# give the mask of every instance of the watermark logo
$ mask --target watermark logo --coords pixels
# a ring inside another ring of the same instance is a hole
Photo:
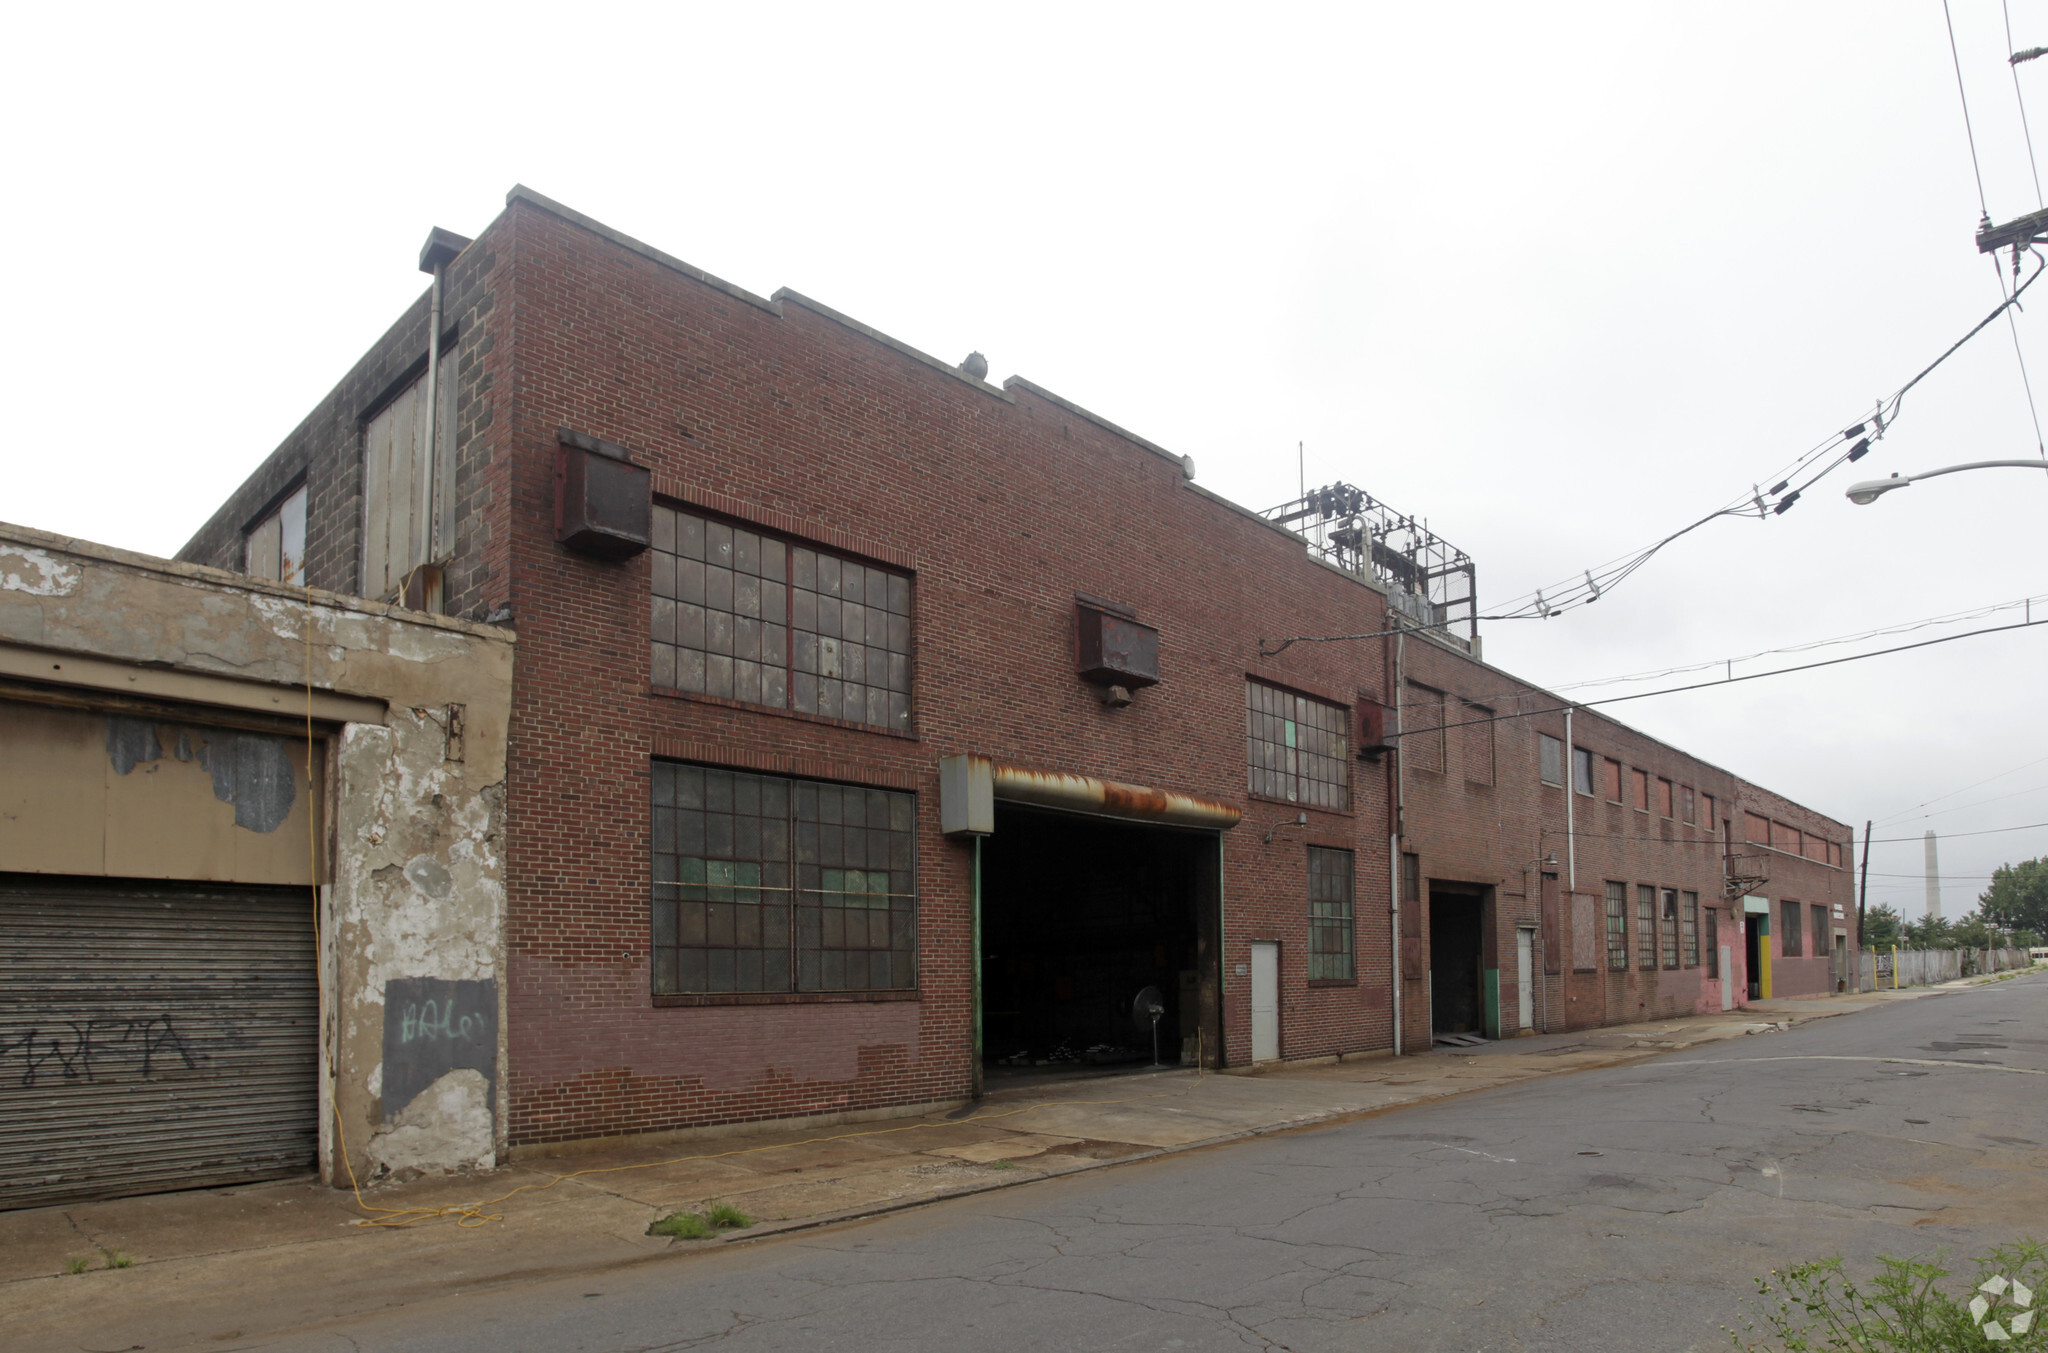
[[[2010,1342],[2014,1336],[2028,1333],[2034,1320],[2033,1291],[2020,1281],[1996,1274],[1980,1284],[1969,1305],[1973,1321],[1989,1342]]]

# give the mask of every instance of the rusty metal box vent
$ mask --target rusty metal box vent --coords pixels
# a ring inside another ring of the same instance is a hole
[[[651,538],[651,485],[649,469],[632,463],[625,448],[563,428],[558,435],[556,474],[556,539],[567,548],[597,558],[619,561],[647,549]]]
[[[1077,604],[1079,673],[1088,682],[1133,688],[1159,683],[1159,637],[1157,629],[1084,602]]]
[[[1392,749],[1398,732],[1394,710],[1376,700],[1361,694],[1356,705],[1356,747],[1360,758],[1376,762],[1387,751]]]

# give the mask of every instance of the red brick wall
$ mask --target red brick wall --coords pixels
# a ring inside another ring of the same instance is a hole
[[[1284,1055],[1312,1056],[1388,1046],[1386,810],[1380,771],[1354,762],[1353,810],[1262,838],[1297,806],[1247,800],[1243,687],[1248,672],[1344,698],[1384,684],[1377,644],[1304,646],[1272,661],[1256,657],[1260,636],[1376,629],[1382,621],[1378,594],[1306,559],[1301,544],[1190,487],[1177,463],[1023,388],[1004,394],[964,382],[790,299],[779,316],[520,201],[508,213],[516,314],[507,534],[520,645],[509,806],[512,899],[510,1009],[512,1140],[531,1142],[960,1097],[969,1091],[968,850],[937,834],[936,760],[954,751],[1146,784],[1243,804],[1245,822],[1225,835],[1225,1021],[1231,1062],[1249,1059],[1247,992],[1237,970],[1255,937],[1282,940]],[[794,757],[856,782],[915,786],[920,798],[921,982],[918,1000],[655,1008],[647,995],[647,767],[650,756],[683,743],[703,758],[748,766]],[[618,566],[579,559],[553,544],[551,459],[559,425],[628,445],[670,492],[726,498],[824,541],[858,538],[915,571],[916,714],[911,738],[650,692],[648,681],[648,569],[644,557]],[[1163,683],[1110,710],[1074,675],[1072,625],[1077,591],[1120,600],[1161,631]],[[1307,986],[1305,842],[1356,850],[1360,965],[1355,986]]]

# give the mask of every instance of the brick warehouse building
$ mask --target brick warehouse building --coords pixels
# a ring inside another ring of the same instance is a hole
[[[884,1112],[961,1099],[1007,1066],[1151,1048],[1133,1001],[1153,988],[1166,1058],[1244,1065],[1430,1046],[1433,1032],[1571,1029],[1833,989],[1832,945],[1855,945],[1844,827],[1498,671],[1393,575],[1208,492],[1178,457],[1019,377],[996,387],[789,290],[763,299],[521,188],[474,242],[436,231],[422,262],[443,274],[182,550],[179,557],[517,628],[506,790],[506,1101],[512,1149],[751,1120]],[[1270,651],[1265,636],[1379,633],[1421,619],[1425,633]]]

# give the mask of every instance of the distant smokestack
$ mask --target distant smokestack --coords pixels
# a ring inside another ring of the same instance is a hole
[[[1926,903],[1926,915],[1929,920],[1938,919],[1942,913],[1936,832],[1930,830],[1925,833],[1924,848]]]

